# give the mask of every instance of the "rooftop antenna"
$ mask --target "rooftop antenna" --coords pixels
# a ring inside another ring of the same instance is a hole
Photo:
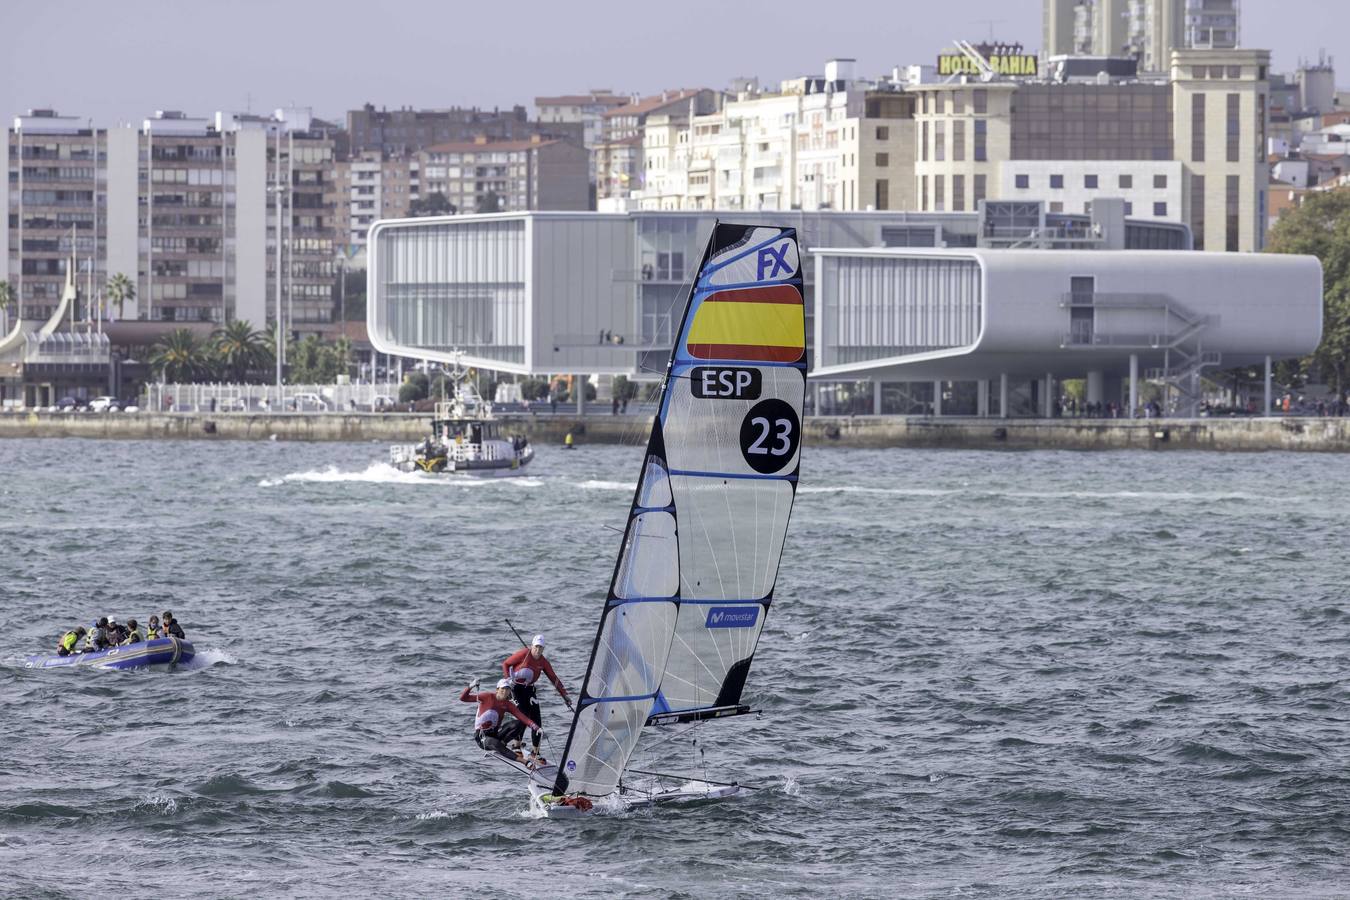
[[[988,42],[992,44],[995,40],[994,27],[997,24],[1004,24],[1008,20],[998,19],[981,19],[979,20],[973,20],[973,24],[984,24],[988,26]]]

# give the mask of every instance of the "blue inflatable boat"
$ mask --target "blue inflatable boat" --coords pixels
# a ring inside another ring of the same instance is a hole
[[[189,661],[195,656],[191,642],[174,637],[166,637],[92,652],[76,653],[66,656],[29,656],[26,661],[26,668],[91,667],[119,669],[143,668],[155,666],[165,666]]]

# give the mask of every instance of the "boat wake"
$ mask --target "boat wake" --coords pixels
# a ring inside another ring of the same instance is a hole
[[[193,658],[185,663],[180,664],[179,668],[185,670],[194,670],[207,668],[219,664],[233,665],[238,663],[238,658],[225,650],[212,648],[196,652]]]
[[[630,493],[634,490],[635,484],[631,482],[623,482],[604,480],[588,480],[579,483],[578,487],[583,490],[609,490],[622,491]]]
[[[407,485],[445,485],[468,486],[501,482],[519,487],[538,487],[543,483],[535,478],[519,477],[492,479],[467,476],[447,476],[416,472],[403,472],[385,462],[373,462],[364,471],[341,471],[333,464],[321,470],[313,470],[260,479],[258,487],[270,488],[299,483],[357,483]]]

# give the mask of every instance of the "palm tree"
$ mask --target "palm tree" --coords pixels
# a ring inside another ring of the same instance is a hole
[[[122,317],[125,303],[136,299],[136,286],[127,275],[119,272],[110,277],[105,289],[108,300],[115,306],[118,318]]]
[[[7,327],[9,314],[15,305],[15,294],[11,284],[7,281],[0,281],[0,312],[5,312],[5,321]],[[0,329],[0,334],[7,332],[8,328]]]
[[[192,332],[183,327],[170,332],[154,345],[149,361],[153,369],[165,382],[188,383],[212,376],[212,365],[205,346]]]
[[[212,351],[225,376],[236,382],[245,382],[250,371],[262,369],[269,359],[264,335],[253,328],[249,321],[236,320],[213,332]]]

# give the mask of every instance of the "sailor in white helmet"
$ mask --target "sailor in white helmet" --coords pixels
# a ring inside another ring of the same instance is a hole
[[[529,647],[523,647],[507,658],[502,664],[503,675],[510,680],[513,686],[515,703],[525,714],[540,722],[541,715],[536,693],[536,683],[542,674],[549,679],[569,709],[574,708],[564,686],[545,655],[545,640],[543,634],[536,634]],[[545,762],[540,754],[541,731],[536,730],[532,736],[535,761],[541,763]]]
[[[536,719],[529,718],[509,699],[512,686],[508,679],[503,678],[497,683],[495,691],[478,691],[479,681],[475,678],[461,694],[460,701],[478,704],[475,721],[474,741],[483,749],[497,753],[509,759],[523,761],[522,757],[508,748],[508,744],[519,739],[526,727],[532,728],[537,736],[539,727]],[[506,721],[506,715],[514,716],[514,721]]]

